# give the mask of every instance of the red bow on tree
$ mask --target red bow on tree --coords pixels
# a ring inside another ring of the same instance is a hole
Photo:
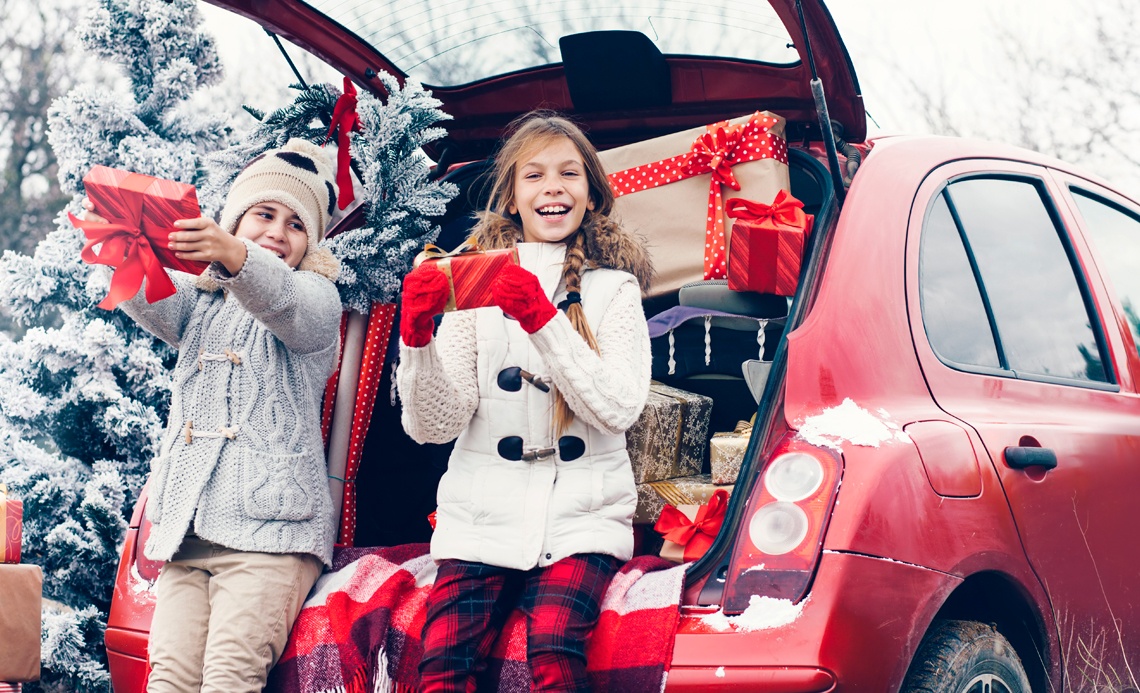
[[[346,208],[354,199],[352,180],[350,173],[350,144],[349,133],[362,130],[363,126],[357,112],[357,92],[349,77],[344,77],[344,92],[336,101],[332,118],[325,142],[332,138],[334,131],[337,135],[338,158],[336,179],[339,190],[337,203],[340,209]]]
[[[725,489],[719,489],[713,493],[708,504],[701,505],[692,521],[674,505],[666,505],[663,509],[654,529],[662,535],[664,539],[684,547],[684,561],[691,561],[703,556],[720,530],[724,520],[729,495]]]

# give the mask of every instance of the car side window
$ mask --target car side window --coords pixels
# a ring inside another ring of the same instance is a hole
[[[1000,364],[989,321],[970,262],[943,192],[935,199],[927,216],[921,242],[919,280],[923,321],[930,344],[936,353],[944,360],[959,364],[999,368]]]
[[[934,206],[923,231],[920,284],[924,322],[933,347],[942,359],[968,367],[997,368],[1014,377],[1029,379],[1110,382],[1104,363],[1102,341],[1063,232],[1050,209],[1039,181],[1001,178],[970,178],[950,183]]]
[[[1107,275],[1123,308],[1135,345],[1140,349],[1140,288],[1140,219],[1118,207],[1083,191],[1073,189],[1073,197],[1084,220],[1090,240],[1096,250],[1100,267]]]

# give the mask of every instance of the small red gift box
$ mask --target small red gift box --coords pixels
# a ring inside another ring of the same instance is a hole
[[[109,310],[137,293],[145,276],[147,280],[146,299],[151,303],[173,295],[175,288],[163,267],[200,275],[209,264],[178,259],[168,247],[168,234],[175,230],[173,221],[201,217],[194,186],[103,166],[94,166],[84,178],[85,192],[95,207],[95,213],[107,220],[106,224],[69,216],[75,226],[83,230],[88,240],[80,256],[85,262],[115,267],[109,293],[98,306]],[[96,245],[102,245],[97,253],[93,250]]]
[[[23,509],[21,501],[8,495],[6,487],[0,483],[0,563],[9,564],[19,564],[21,559],[22,533],[22,521]]]
[[[519,264],[517,249],[483,251],[475,243],[468,241],[448,254],[430,243],[415,259],[414,266],[433,264],[447,276],[451,289],[451,295],[443,311],[466,310],[494,305],[490,289],[491,284],[506,264]]]
[[[726,489],[719,489],[713,493],[708,504],[700,505],[664,506],[660,516],[653,528],[663,536],[665,541],[660,552],[661,557],[678,563],[695,561],[704,555],[721,529],[726,512],[729,495]]]
[[[735,219],[728,256],[728,285],[731,290],[792,296],[796,292],[806,238],[812,229],[813,217],[803,212],[803,204],[785,191],[779,191],[771,205],[764,204],[740,198],[729,200],[726,206],[726,213]]]

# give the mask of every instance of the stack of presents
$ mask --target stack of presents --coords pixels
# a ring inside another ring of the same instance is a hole
[[[634,520],[639,552],[655,551],[676,562],[697,560],[708,548],[719,529],[751,436],[750,418],[756,410],[776,340],[765,336],[782,328],[788,297],[794,295],[812,218],[791,195],[783,118],[766,111],[641,142],[601,153],[617,198],[616,213],[625,228],[648,239],[657,274],[649,297],[677,293],[679,304],[650,318],[654,377],[667,382],[654,381],[644,413],[626,436],[638,491],[638,505]],[[736,378],[746,398],[726,396],[733,388],[716,385],[716,380]],[[687,391],[711,384],[705,391],[717,399]]]
[[[38,680],[40,671],[40,649],[42,574],[39,566],[20,563],[22,538],[22,502],[8,495],[6,488],[0,483],[0,635],[0,693],[20,692],[23,683]]]
[[[743,427],[737,431],[708,435],[713,403],[711,398],[653,381],[648,400],[640,419],[627,432],[627,445],[637,485],[638,502],[634,520],[637,552],[655,551],[665,558],[679,562],[695,560],[701,556],[719,531],[728,499],[739,472],[752,427]],[[701,473],[706,466],[706,449],[712,454],[708,456],[710,472]]]

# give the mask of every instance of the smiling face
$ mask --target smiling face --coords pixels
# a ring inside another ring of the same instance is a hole
[[[307,253],[308,236],[304,225],[299,216],[286,205],[270,201],[256,204],[244,213],[235,232],[237,238],[250,240],[280,257],[292,268],[296,268]]]
[[[569,138],[560,136],[546,141],[541,145],[524,151],[516,163],[513,184],[514,194],[508,210],[519,217],[523,232],[523,240],[527,242],[559,242],[580,228],[585,212],[595,207],[589,193],[589,184],[581,152]]]

